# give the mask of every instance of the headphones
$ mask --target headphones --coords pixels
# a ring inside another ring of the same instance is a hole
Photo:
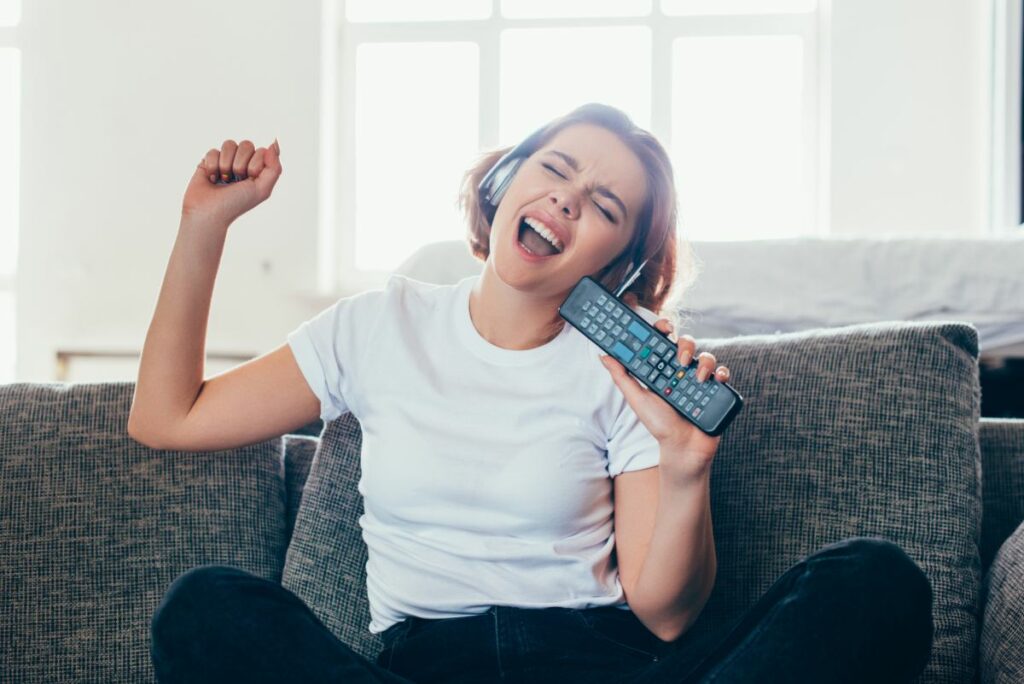
[[[501,157],[484,176],[478,185],[479,204],[489,224],[492,223],[498,207],[522,163],[538,148],[547,126],[542,126],[516,145]],[[639,275],[644,265],[649,261],[650,257],[646,259],[633,271],[638,257],[642,256],[643,240],[630,261],[627,273],[633,272],[613,293],[617,299]],[[657,254],[667,237],[667,230],[662,239],[662,244],[651,254]]]

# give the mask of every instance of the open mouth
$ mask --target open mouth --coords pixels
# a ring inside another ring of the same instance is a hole
[[[533,255],[542,257],[553,256],[562,252],[563,247],[557,237],[537,220],[530,217],[523,217],[518,227],[518,240],[521,247]]]

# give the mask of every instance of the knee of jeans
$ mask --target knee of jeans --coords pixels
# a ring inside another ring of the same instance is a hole
[[[245,575],[245,572],[233,566],[209,564],[194,567],[178,575],[171,583],[154,613],[151,622],[151,630],[154,637],[163,634],[190,630],[189,625],[208,621],[209,616],[200,614],[213,604],[216,593],[231,585],[222,580]]]
[[[905,606],[908,615],[927,616],[930,623],[933,597],[931,584],[923,570],[906,552],[899,544],[883,538],[862,536],[844,540],[844,547],[854,555],[859,582],[881,608],[891,614],[896,605]]]

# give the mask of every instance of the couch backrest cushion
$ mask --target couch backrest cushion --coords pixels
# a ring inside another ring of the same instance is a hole
[[[883,322],[783,334],[698,340],[698,351],[708,350],[733,371],[731,383],[744,397],[746,406],[722,437],[712,470],[712,503],[718,565],[716,588],[694,628],[718,633],[762,594],[790,565],[826,544],[854,535],[875,535],[897,542],[923,569],[934,587],[935,638],[931,660],[920,681],[968,681],[976,670],[977,612],[981,502],[978,428],[980,397],[977,364],[977,330],[969,323],[951,322]],[[369,656],[380,646],[370,633],[365,581],[366,552],[357,522],[363,508],[357,489],[361,437],[358,422],[348,413],[328,424],[314,459],[287,556],[282,583],[300,595],[340,639]]]
[[[346,413],[327,423],[317,446],[306,481],[287,552],[281,583],[304,601],[334,634],[355,651],[373,659],[381,649],[382,639],[368,631],[370,616],[367,597],[365,565],[368,557],[358,520],[363,512],[362,499],[357,490],[361,472],[360,459],[362,436],[360,425],[352,413]]]
[[[999,547],[983,583],[982,594],[984,609],[979,651],[980,655],[980,679],[983,684],[1010,684],[1024,681],[1024,524],[1020,524]]]
[[[189,453],[150,449],[130,438],[125,430],[135,383],[19,383],[0,386],[0,588],[0,682],[80,681],[99,682],[153,681],[150,653],[150,620],[172,579],[192,567],[209,563],[230,564],[277,582],[283,565],[285,522],[281,438],[232,451]]]
[[[315,452],[319,444],[319,437],[292,434],[283,435],[284,445],[284,476],[286,499],[286,542],[290,540],[295,520],[301,501],[304,487]]]
[[[983,417],[980,421],[980,442],[982,457],[982,486],[984,506],[982,520],[981,550],[982,572],[986,571],[999,548],[1009,536],[1024,520],[1024,419]]]

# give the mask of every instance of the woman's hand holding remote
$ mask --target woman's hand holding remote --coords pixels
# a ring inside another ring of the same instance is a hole
[[[234,220],[269,197],[282,171],[279,143],[275,140],[270,146],[257,148],[248,139],[237,143],[231,139],[224,141],[220,149],[211,148],[198,164],[185,192],[182,209],[183,218],[199,221],[209,221],[226,229]]]
[[[722,435],[711,437],[682,417],[671,407],[631,376],[620,362],[610,355],[602,354],[600,359],[640,420],[657,440],[664,454],[669,454],[669,462],[660,464],[662,474],[672,480],[684,484],[694,481],[708,474]],[[660,318],[653,325],[678,346],[680,363],[687,366],[693,361],[697,342],[690,334],[684,334],[677,338],[673,333],[673,325],[668,319]],[[716,366],[717,361],[711,353],[705,351],[695,356],[698,363],[698,381],[702,382],[713,375],[722,383],[729,380],[729,369],[725,366]]]

